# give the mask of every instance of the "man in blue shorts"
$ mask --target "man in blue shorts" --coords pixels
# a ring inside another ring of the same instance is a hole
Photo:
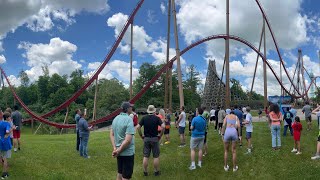
[[[0,143],[0,154],[2,161],[3,168],[3,172],[1,178],[4,179],[8,177],[9,176],[8,171],[8,164],[7,159],[10,158],[11,158],[11,152],[12,146],[9,135],[10,135],[10,131],[11,127],[9,123],[5,121],[4,120],[7,120],[9,117],[10,119],[10,114],[3,116],[2,110],[0,113],[0,120],[1,118],[0,125],[0,141],[2,141],[2,143]]]

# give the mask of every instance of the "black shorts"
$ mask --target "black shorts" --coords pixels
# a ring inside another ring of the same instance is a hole
[[[185,133],[185,127],[183,127],[179,126],[179,133],[180,135]]]
[[[207,132],[205,132],[204,144],[205,143],[207,142]]]
[[[215,120],[215,116],[211,116],[210,119],[210,121],[214,121]]]
[[[320,136],[319,134],[318,139],[317,141],[320,142]]]
[[[131,179],[133,173],[134,161],[134,155],[130,156],[119,156],[117,157],[118,173],[123,175],[122,176],[122,177],[127,179]]]
[[[150,156],[152,150],[153,158],[158,158],[160,155],[160,151],[159,142],[157,137],[153,138],[145,138],[144,141],[143,156],[149,158]]]
[[[223,124],[224,123],[218,123],[219,128],[222,128]]]
[[[313,121],[312,120],[311,115],[310,117],[306,117],[306,121],[309,122]]]
[[[170,129],[165,129],[164,132],[165,135],[170,133]]]
[[[240,131],[240,135],[242,138],[242,133],[243,125],[240,125],[240,128],[237,130]]]

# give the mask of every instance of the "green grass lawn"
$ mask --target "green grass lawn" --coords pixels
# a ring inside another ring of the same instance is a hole
[[[274,152],[271,148],[271,138],[270,131],[266,123],[254,123],[253,143],[254,149],[252,155],[244,155],[246,148],[237,148],[239,171],[234,173],[231,171],[225,172],[223,168],[223,144],[221,139],[213,129],[213,125],[210,127],[208,136],[209,140],[209,154],[203,158],[203,168],[192,171],[188,169],[190,162],[190,151],[188,146],[184,148],[178,148],[179,141],[176,128],[171,128],[171,144],[167,145],[161,146],[161,176],[157,178],[152,175],[153,169],[152,162],[150,159],[149,172],[149,177],[143,177],[142,168],[142,141],[137,135],[135,139],[136,145],[135,167],[134,168],[133,179],[181,179],[183,180],[200,179],[276,179],[280,178],[287,179],[319,179],[319,173],[320,161],[313,161],[309,159],[315,153],[317,132],[315,126],[313,131],[303,131],[301,139],[302,149],[303,154],[298,156],[290,152],[293,146],[293,140],[291,136],[282,138],[282,149]],[[79,156],[75,149],[75,134],[55,135],[32,135],[26,127],[22,136],[22,150],[17,153],[12,153],[12,157],[9,161],[10,168],[9,171],[11,179],[105,179],[110,180],[115,178],[117,172],[116,167],[116,159],[111,158],[111,146],[109,140],[109,132],[93,132],[90,137],[88,146],[91,159],[84,159]],[[187,136],[187,143],[189,145],[190,136]],[[306,128],[304,120],[302,125]],[[232,165],[230,156],[230,166]]]

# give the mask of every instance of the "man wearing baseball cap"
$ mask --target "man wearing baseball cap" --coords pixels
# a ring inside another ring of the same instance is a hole
[[[148,161],[152,150],[152,152],[154,160],[154,173],[155,177],[160,175],[159,162],[160,150],[159,145],[159,141],[164,131],[165,126],[161,119],[157,116],[155,115],[156,109],[153,105],[149,105],[147,111],[148,115],[144,116],[141,120],[137,126],[137,129],[140,136],[142,138],[144,142],[143,155],[144,156],[143,161],[144,176],[148,176]],[[158,134],[158,126],[161,126],[161,130],[160,134]],[[144,133],[142,136],[141,127],[144,126]]]
[[[135,148],[134,141],[134,135],[135,131],[132,119],[129,115],[132,113],[132,107],[133,105],[128,102],[123,102],[121,106],[122,112],[113,120],[112,125],[110,132],[110,138],[113,148],[112,156],[117,158],[117,162],[118,170],[117,179],[131,179],[133,173],[134,161]]]

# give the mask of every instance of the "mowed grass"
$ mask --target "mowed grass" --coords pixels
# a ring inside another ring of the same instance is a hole
[[[153,169],[152,160],[149,161],[149,177],[143,177],[142,160],[142,142],[137,133],[135,137],[136,151],[133,179],[179,179],[183,180],[200,179],[291,179],[318,179],[320,175],[319,171],[320,161],[314,161],[309,159],[315,152],[318,131],[314,122],[314,127],[312,131],[303,131],[301,139],[302,149],[303,154],[298,156],[290,152],[293,146],[293,138],[290,136],[282,137],[282,149],[274,152],[271,148],[271,139],[270,130],[266,122],[254,123],[253,142],[254,149],[252,155],[245,155],[246,149],[246,141],[243,148],[237,147],[238,164],[239,168],[238,172],[225,172],[223,168],[223,144],[221,138],[211,125],[208,132],[209,154],[203,158],[203,167],[192,171],[188,169],[190,162],[189,136],[187,136],[187,146],[183,148],[178,148],[179,141],[176,127],[171,129],[171,143],[168,145],[161,146],[160,164],[161,168],[161,177],[153,177]],[[84,159],[79,156],[75,149],[75,134],[55,135],[32,135],[29,129],[25,128],[22,134],[22,150],[17,153],[12,152],[12,157],[9,161],[10,169],[9,168],[10,179],[103,179],[109,180],[115,179],[117,172],[116,159],[111,157],[111,145],[109,139],[109,132],[92,132],[90,136],[88,148],[91,159]],[[229,161],[229,165],[232,166],[230,152]],[[306,129],[305,120],[302,125]]]

